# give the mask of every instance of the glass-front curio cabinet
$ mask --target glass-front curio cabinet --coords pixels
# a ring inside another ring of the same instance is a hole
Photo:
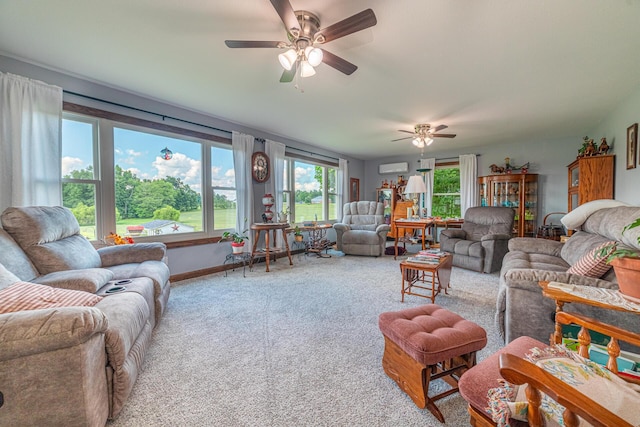
[[[502,174],[500,175],[492,175],[478,178],[479,186],[479,194],[481,206],[500,206],[513,208],[515,212],[513,231],[513,237],[535,237],[537,229],[538,201],[538,174]]]

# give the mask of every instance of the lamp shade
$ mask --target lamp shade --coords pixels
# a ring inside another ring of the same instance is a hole
[[[278,58],[280,63],[286,70],[290,70],[297,59],[297,53],[294,49],[290,49],[285,52],[278,55]]]
[[[323,57],[323,53],[321,49],[312,47],[313,46],[307,46],[305,50],[305,55],[310,65],[314,67],[319,66],[322,61]]]
[[[404,190],[404,194],[409,194],[426,193],[427,191],[426,186],[421,176],[417,175],[412,175],[414,176],[410,176],[407,184]]]
[[[310,65],[308,61],[302,61],[301,64],[301,69],[300,73],[301,77],[305,78],[306,77],[310,77],[316,74],[316,72],[314,68]]]

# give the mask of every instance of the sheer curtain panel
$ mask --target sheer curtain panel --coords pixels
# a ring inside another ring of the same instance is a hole
[[[469,207],[474,207],[478,205],[477,162],[477,158],[475,154],[459,155],[460,181],[461,215],[462,218]]]
[[[8,73],[0,73],[0,144],[2,151],[0,158],[0,212],[11,206],[46,205],[51,206],[62,204],[61,179],[61,133],[62,111],[62,88]]]
[[[244,229],[249,227],[252,222],[254,205],[253,200],[253,192],[251,166],[251,158],[253,153],[254,137],[250,135],[242,134],[233,130],[232,135],[232,144],[236,184],[237,206],[236,231],[242,232]],[[249,232],[249,238],[251,244],[253,237]]]
[[[336,217],[338,221],[342,221],[343,211],[343,204],[349,201],[350,190],[349,181],[348,160],[340,158],[339,161],[339,168],[337,172],[337,190],[338,188],[337,202],[336,200],[337,206]]]
[[[269,192],[275,197],[274,216],[274,222],[279,222],[278,215],[283,209],[284,170],[285,162],[285,144],[267,139],[265,143],[265,151],[271,162],[271,177],[267,184],[267,192]],[[276,245],[283,248],[282,233],[276,233]]]
[[[424,205],[427,210],[427,216],[432,216],[432,204],[434,184],[434,174],[436,159],[434,158],[429,158],[425,159],[420,159],[420,169],[431,169],[425,173],[425,183],[427,191],[424,195]]]

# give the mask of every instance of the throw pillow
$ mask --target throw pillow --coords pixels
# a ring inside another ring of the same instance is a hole
[[[609,241],[600,245],[581,257],[578,261],[567,270],[567,273],[575,274],[588,277],[600,278],[609,271],[611,265],[607,263],[607,258],[615,248],[616,241]],[[601,253],[601,250],[608,247],[604,253]]]
[[[19,281],[8,287],[0,290],[0,314],[8,313],[26,310],[32,310],[57,307],[82,306],[93,306],[103,299],[103,297],[82,291],[54,288],[49,286]]]

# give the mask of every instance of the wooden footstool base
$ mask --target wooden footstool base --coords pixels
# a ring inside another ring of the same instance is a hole
[[[439,421],[444,422],[444,417],[434,402],[458,391],[457,382],[461,374],[476,364],[476,352],[484,347],[487,341],[485,329],[435,304],[428,305],[395,312],[382,313],[379,318],[379,327],[385,339],[385,346],[382,363],[385,372],[414,402],[421,409],[427,408]],[[434,396],[429,396],[428,391],[430,382],[440,378],[444,379],[452,388]]]

